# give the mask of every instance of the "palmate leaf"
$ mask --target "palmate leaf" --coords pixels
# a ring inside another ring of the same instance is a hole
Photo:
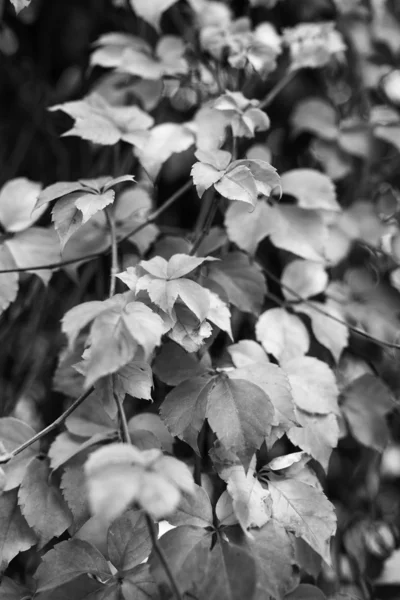
[[[129,571],[141,563],[150,554],[152,547],[152,543],[149,531],[143,511],[136,511],[130,510],[114,521],[108,531],[107,539],[108,553],[109,558],[115,567],[120,571]]]
[[[207,528],[213,526],[213,514],[210,499],[205,489],[195,484],[195,490],[193,495],[183,495],[176,511],[168,518],[168,522],[175,526],[191,525],[190,526]]]

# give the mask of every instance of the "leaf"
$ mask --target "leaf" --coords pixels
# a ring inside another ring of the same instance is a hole
[[[343,392],[343,400],[341,407],[346,420],[355,439],[365,446],[375,449],[379,452],[383,451],[389,441],[389,429],[386,419],[386,415],[392,411],[395,407],[394,401],[390,391],[382,381],[373,375],[365,374],[355,380],[348,385]]]
[[[143,361],[136,361],[134,360],[123,367],[113,376],[114,386],[114,392],[124,398],[126,393],[135,398],[151,400],[151,390],[153,386],[153,380],[152,371],[150,365]]]
[[[44,188],[40,193],[37,201],[36,208],[37,209],[48,203],[61,198],[69,196],[75,192],[79,192],[81,193],[84,186],[81,181],[76,181],[74,182],[58,182]]]
[[[167,395],[160,409],[160,416],[166,424],[171,434],[178,437],[190,445],[195,452],[199,453],[197,442],[198,435],[203,426],[206,415],[209,393],[213,383],[213,378],[209,375],[205,374],[190,378],[179,385]]]
[[[266,352],[270,353],[281,362],[302,356],[308,352],[310,341],[308,332],[302,321],[297,317],[289,313],[284,308],[274,308],[266,311],[260,316],[256,324],[256,334],[257,340],[261,342]]]
[[[3,493],[1,496],[0,507],[0,572],[2,575],[8,565],[14,557],[30,548],[36,543],[37,539],[35,533],[31,530],[21,512],[17,502],[17,491],[12,490]]]
[[[153,364],[153,372],[159,379],[168,385],[172,386],[176,386],[186,380],[206,372],[206,366],[203,361],[199,361],[193,353],[189,353],[176,343],[168,341],[162,345],[160,351],[157,355]]]
[[[177,508],[182,492],[193,493],[194,487],[192,475],[186,465],[173,457],[164,456],[160,450],[154,449],[142,451],[132,445],[114,443],[99,449],[92,453],[85,465],[90,506],[94,514],[98,515],[102,520],[109,521],[121,515],[134,501],[156,519],[169,515]]]
[[[294,591],[290,593],[286,596],[287,600],[326,600],[326,596],[324,594],[320,589],[315,586],[308,584],[300,584]]]
[[[53,483],[49,482],[50,470],[47,463],[36,458],[30,462],[18,493],[18,498],[20,509],[28,524],[35,532],[38,536],[40,548],[44,546],[54,537],[58,537],[72,524],[72,516],[65,502],[59,489]]]
[[[86,194],[82,195],[75,201],[75,205],[82,213],[83,217],[82,224],[84,224],[98,211],[103,209],[107,206],[113,203],[115,196],[115,192],[112,190],[108,190],[101,194]]]
[[[65,423],[68,430],[72,435],[85,438],[89,438],[97,434],[108,434],[113,431],[117,432],[118,427],[117,420],[112,420],[100,403],[98,395],[94,392],[67,418]]]
[[[108,301],[100,302],[102,301],[94,301],[90,302],[86,302],[78,305],[69,310],[64,316],[62,320],[62,331],[68,337],[69,347],[72,349],[81,330],[83,329],[100,314],[108,309],[112,303]]]
[[[283,295],[289,300],[293,300],[297,301],[300,297],[307,298],[318,295],[324,291],[328,284],[328,276],[324,268],[320,263],[304,260],[297,259],[289,263],[285,268],[281,277]],[[294,290],[295,294],[290,291],[290,289]]]
[[[31,591],[26,587],[21,585],[12,579],[6,576],[3,576],[0,585],[0,597],[4,600],[26,600],[31,597]]]
[[[190,526],[179,526],[169,531],[159,539],[159,545],[168,559],[168,563],[173,574],[182,592],[191,591],[196,592],[204,582],[206,570],[210,555],[210,549],[212,541],[211,533],[203,528]],[[153,550],[149,558],[150,570],[157,582],[168,589],[170,586],[170,581],[166,576],[164,567],[160,562],[158,556]]]
[[[17,14],[22,10],[27,7],[28,7],[31,1],[32,0],[11,0],[12,3],[15,9]]]
[[[237,455],[246,468],[255,450],[259,448],[270,431],[274,413],[274,408],[269,399],[259,387],[245,380],[232,380],[225,376],[217,378],[209,394],[209,399],[207,409],[207,417],[209,424],[223,446]]]
[[[132,600],[130,599],[140,600],[157,599],[159,596],[159,591],[156,583],[150,572],[148,564],[144,565],[139,565],[125,575],[121,585],[121,589],[122,595],[125,600]]]
[[[108,585],[105,585],[91,578],[86,573],[60,586],[42,593],[37,597],[41,600],[70,600],[72,596],[81,600],[92,600],[95,593],[102,600],[115,600],[109,597],[108,592],[112,586]]]
[[[60,248],[58,236],[52,228],[32,227],[31,228],[19,233],[12,238],[7,240],[5,244],[10,252],[18,268],[29,269],[37,265],[57,264],[61,260],[60,253]],[[50,279],[54,270],[42,270],[36,271],[33,269],[29,271],[38,275],[46,284]]]
[[[83,213],[76,207],[73,196],[75,194],[71,194],[58,200],[54,206],[52,212],[52,219],[56,231],[60,239],[61,247],[61,251],[63,251],[65,245],[69,239],[75,232],[79,230],[83,223]],[[80,194],[76,194],[76,197],[80,197]]]
[[[163,450],[173,455],[173,449],[174,439],[169,432],[167,428],[158,415],[153,413],[140,413],[131,418],[128,423],[128,428],[130,433],[134,438],[137,432],[145,432],[153,434],[158,441]]]
[[[279,425],[285,427],[290,427],[297,422],[295,415],[293,398],[289,380],[285,371],[276,365],[269,363],[264,362],[249,364],[235,370],[228,372],[228,376],[232,379],[246,380],[262,389],[273,405],[275,412],[271,421],[271,425]]]
[[[243,598],[252,598],[254,594],[256,585],[256,564],[254,558],[237,545],[230,544],[225,541],[221,540],[212,549],[205,578],[205,582],[202,592],[201,597],[210,600],[224,599],[235,600],[243,600]]]
[[[274,229],[274,215],[273,208],[268,205],[265,201],[261,200],[257,202],[252,212],[244,203],[236,202],[229,205],[225,215],[225,225],[229,239],[236,244],[239,248],[252,254],[254,254],[260,242],[271,234]]]
[[[73,515],[74,521],[74,527],[77,531],[90,517],[89,508],[86,494],[81,491],[85,489],[86,480],[83,467],[80,463],[67,465],[64,469],[61,479],[60,487],[63,495]]]
[[[223,288],[227,295],[230,303],[231,303],[244,312],[249,312],[255,314],[260,313],[266,290],[266,285],[264,277],[261,270],[256,264],[252,264],[249,258],[244,253],[238,252],[232,252],[225,256],[220,262],[211,264],[210,268],[209,277],[215,281]]]
[[[109,558],[115,567],[120,571],[129,571],[142,562],[150,554],[152,547],[152,543],[149,531],[143,511],[134,511],[130,510],[113,522],[108,531],[107,541]]]
[[[0,316],[16,298],[18,293],[19,285],[19,277],[17,272],[9,272],[11,273],[0,274]],[[3,244],[0,247],[0,269],[14,269],[16,265],[12,255],[7,246]]]
[[[268,198],[269,198],[274,191],[281,193],[281,180],[275,168],[267,162],[259,159],[244,159],[242,160],[234,161],[230,166],[228,170],[243,166],[249,169],[254,179],[257,189],[258,194],[261,194]]]
[[[254,456],[246,473],[241,464],[236,464],[225,468],[219,471],[219,475],[227,484],[227,491],[232,499],[234,512],[241,526],[244,531],[252,527],[262,527],[271,518],[271,502],[268,490],[262,487],[256,476],[255,469],[256,461]]]
[[[156,257],[149,261],[141,261],[140,266],[145,270],[155,277],[168,280],[173,280],[184,277],[196,269],[206,261],[212,261],[217,260],[211,257],[198,257],[182,254],[176,254],[172,256],[168,262],[160,257]]]
[[[336,380],[334,375],[330,368],[324,362],[312,357],[299,357],[285,362],[283,368],[288,376],[292,391],[293,398],[297,407],[306,412],[318,414],[338,413],[338,399],[339,391],[336,384]]]
[[[36,433],[29,425],[13,417],[0,418],[0,441],[8,453],[12,451],[34,436]],[[23,479],[27,468],[30,462],[38,455],[40,448],[39,442],[35,442],[5,464],[2,467],[6,475],[6,484],[4,489],[6,492],[19,486]]]
[[[332,105],[320,98],[316,97],[314,98],[307,98],[297,103],[291,117],[291,122],[296,134],[307,132],[311,133],[325,140],[334,140],[338,137],[337,117],[336,112]]]
[[[349,338],[349,330],[345,322],[343,326],[317,310],[318,308],[330,314],[337,319],[343,320],[343,315],[339,306],[332,302],[327,301],[325,304],[313,302],[311,306],[303,303],[296,306],[295,310],[301,313],[308,315],[311,321],[312,330],[319,343],[327,348],[331,353],[336,361],[338,362],[342,353],[344,348],[347,347]],[[317,307],[314,310],[313,306]]]
[[[252,340],[246,340],[244,339],[239,341],[239,342],[228,347],[227,350],[235,367],[240,368],[245,367],[257,363],[268,364],[269,360],[267,355],[262,348],[260,344]]]
[[[301,427],[293,427],[287,432],[287,436],[293,444],[301,448],[321,464],[324,469],[327,470],[332,450],[337,446],[340,433],[337,416],[332,413],[325,415],[311,415],[301,410],[297,410],[296,415]]]
[[[340,207],[337,202],[336,197],[335,186],[328,176],[314,169],[295,169],[284,173],[281,177],[281,181],[283,193],[293,196],[298,200],[298,206],[304,209],[320,209],[334,211],[341,211]]]
[[[297,463],[302,462],[305,457],[305,452],[296,452],[277,457],[271,461],[267,464],[267,468],[273,470],[281,470],[286,469]]]
[[[169,8],[174,4],[175,4],[177,0],[155,0],[150,3],[143,0],[130,0],[131,5],[136,14],[147,22],[156,29],[158,30],[160,26],[160,19],[162,14]]]
[[[152,180],[156,179],[164,163],[175,153],[181,153],[189,149],[194,143],[194,136],[190,129],[181,124],[173,123],[162,123],[153,127],[145,144],[137,151],[137,155],[142,165],[146,172]],[[142,2],[145,0],[133,0]]]
[[[336,530],[336,518],[333,506],[322,492],[299,481],[288,479],[270,481],[268,485],[272,500],[272,516],[289,531],[302,538],[330,565],[330,559],[329,543]]]
[[[258,192],[255,182],[250,170],[246,166],[240,165],[226,172],[221,179],[214,184],[214,189],[224,197],[230,200],[234,200],[248,203],[254,206],[256,205]]]
[[[195,527],[201,527],[205,528],[213,526],[213,514],[210,499],[205,489],[195,484],[195,493],[189,496],[183,495],[176,511],[168,518],[168,522],[172,525],[177,526],[189,525]]]
[[[327,238],[327,228],[318,212],[290,205],[276,205],[270,210],[273,211],[271,215],[272,229],[270,236],[272,243],[278,248],[291,252],[296,255],[308,260],[320,262],[324,261],[324,245]]]
[[[81,575],[91,574],[97,577],[102,581],[106,581],[111,579],[111,573],[107,561],[94,546],[85,541],[77,539],[72,539],[58,544],[43,556],[42,562],[36,572],[35,577],[38,586],[37,593],[56,588],[75,579]]]
[[[34,210],[42,185],[31,181],[26,178],[21,177],[10,180],[0,189],[0,222],[7,232],[15,233],[27,229],[37,221],[43,213],[45,208],[39,211]]]

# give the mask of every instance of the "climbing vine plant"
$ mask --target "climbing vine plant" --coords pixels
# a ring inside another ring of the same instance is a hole
[[[398,371],[400,275],[399,228],[400,73],[392,66],[400,50],[400,30],[389,2],[330,2],[330,19],[297,18],[286,27],[284,13],[294,9],[290,0],[251,0],[242,6],[211,0],[122,0],[112,4],[127,28],[102,32],[91,47],[85,95],[50,103],[48,119],[62,118],[62,136],[79,138],[93,166],[73,180],[33,181],[14,172],[0,190],[0,306],[3,324],[18,322],[22,300],[35,313],[48,310],[37,302],[36,290],[57,291],[63,312],[56,326],[51,387],[55,417],[38,424],[14,402],[0,420],[0,598],[5,600],[118,599],[269,600],[377,598],[379,585],[398,584],[399,475]],[[36,0],[12,0],[18,19],[34,9]],[[286,122],[281,122],[278,108],[292,98]],[[179,169],[181,181],[168,181],[168,174]],[[386,47],[385,61],[372,48]],[[296,161],[285,160],[289,146]]]

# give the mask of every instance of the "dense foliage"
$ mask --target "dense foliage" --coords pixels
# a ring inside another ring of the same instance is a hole
[[[168,598],[202,600],[330,600],[399,598],[400,589],[400,434],[399,405],[400,293],[400,69],[400,12],[396,2],[381,0],[102,0],[62,2],[51,0],[0,0],[0,155],[1,159],[0,218],[0,378],[2,390],[0,428],[0,600],[152,600]]]

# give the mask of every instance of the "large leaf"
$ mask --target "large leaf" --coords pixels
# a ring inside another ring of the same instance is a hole
[[[395,404],[390,391],[382,381],[373,375],[365,374],[358,378],[347,386],[343,393],[343,402],[341,407],[348,423],[352,434],[360,443],[377,451],[382,452],[389,441],[389,429],[385,416],[395,408]]]
[[[85,541],[77,539],[72,539],[58,544],[43,556],[42,561],[35,575],[38,586],[37,592],[41,592],[53,589],[80,576],[89,574],[94,575],[102,581],[106,581],[112,578],[109,566],[106,560],[95,547]]]
[[[196,591],[199,590],[205,579],[205,573],[210,557],[210,551],[212,540],[212,536],[210,532],[203,528],[190,526],[185,525],[177,527],[169,531],[159,539],[159,544],[165,555],[168,556],[168,563],[173,574],[182,592],[191,591],[198,597]],[[169,580],[166,576],[164,567],[160,562],[157,553],[153,551],[149,558],[150,568],[157,582],[165,587],[169,588],[170,584]]]
[[[230,302],[242,311],[258,314],[260,312],[266,291],[266,286],[265,279],[259,267],[251,263],[249,259],[244,253],[238,252],[232,252],[224,257],[220,262],[211,263],[209,277],[215,281],[223,288],[227,295]]]
[[[259,318],[256,325],[256,336],[258,341],[260,341],[266,351],[282,362],[305,355],[308,351],[310,343],[308,331],[302,321],[295,315],[291,314],[282,308],[275,308],[265,311]]]
[[[54,537],[58,537],[72,524],[72,516],[64,499],[58,487],[50,481],[50,470],[47,462],[36,459],[29,464],[18,493],[18,500],[21,511],[27,522],[32,528],[38,536],[41,548]]]
[[[167,395],[160,409],[160,414],[172,435],[176,436],[188,443],[197,452],[198,452],[197,439],[206,417],[209,392],[213,384],[213,379],[210,375],[204,374],[185,381],[179,385]]]
[[[296,133],[308,132],[328,141],[334,140],[338,137],[337,116],[335,110],[331,104],[320,98],[308,98],[296,104],[295,108],[291,116],[291,123]]]
[[[5,491],[13,489],[20,485],[24,477],[27,468],[31,461],[38,455],[40,448],[39,442],[35,442],[5,464],[2,467],[6,475],[6,480]],[[29,425],[19,420],[12,417],[0,418],[0,441],[8,452],[10,452],[34,436],[36,433]]]
[[[201,598],[206,598],[209,600],[243,600],[243,598],[252,598],[256,588],[256,564],[254,558],[244,550],[238,546],[219,540],[212,550],[205,578],[205,582],[202,592]]]
[[[332,450],[337,446],[339,437],[339,426],[337,416],[331,413],[324,415],[311,415],[298,409],[296,412],[297,419],[302,427],[294,427],[289,430],[287,434],[291,442],[306,452],[321,464],[324,469],[327,470]]]
[[[147,140],[143,147],[137,151],[138,157],[143,167],[152,180],[156,179],[163,165],[173,154],[183,152],[189,149],[194,143],[194,135],[190,129],[181,124],[175,123],[162,123],[153,127]],[[146,5],[151,5],[146,1]],[[136,0],[142,2],[144,0]]]
[[[277,205],[273,207],[271,216],[272,222],[272,230],[270,238],[274,245],[279,248],[293,253],[293,254],[312,261],[323,262],[324,258],[324,246],[327,236],[327,228],[318,212],[290,205]]]
[[[151,573],[147,564],[143,564],[137,566],[125,575],[120,587],[123,599],[128,600],[134,599],[137,600],[144,600],[155,599],[159,597],[159,592],[158,587]],[[120,591],[117,587],[117,593]]]
[[[289,380],[285,371],[276,365],[269,363],[264,363],[257,362],[228,372],[229,378],[247,380],[261,388],[272,403],[275,411],[272,421],[272,425],[278,425],[286,427],[290,427],[297,421],[295,415],[293,397]]]
[[[272,403],[266,395],[259,387],[248,381],[238,379],[233,380],[221,375],[215,382],[209,394],[209,399],[207,409],[207,417],[209,424],[223,446],[237,455],[243,463],[247,467],[253,454],[261,445],[270,432],[274,414],[274,409]]]
[[[209,496],[208,495],[204,488],[196,485],[195,490],[195,494],[189,496],[183,495],[176,512],[168,518],[168,522],[175,526],[187,525],[204,528],[213,526],[213,514]]]
[[[268,484],[272,500],[272,516],[289,531],[293,532],[296,536],[301,537],[330,565],[330,558],[329,543],[336,530],[336,518],[333,506],[322,492],[313,487],[296,480],[288,479],[274,480]]]
[[[153,371],[158,378],[165,383],[171,386],[175,386],[192,377],[205,373],[207,369],[204,361],[199,361],[193,353],[188,353],[180,346],[173,342],[167,342],[162,345],[159,355],[157,355],[153,365]]]
[[[41,188],[40,184],[31,181],[23,177],[10,180],[0,189],[0,222],[6,231],[14,233],[22,231],[28,228],[39,219],[45,209],[38,210],[34,210]]]
[[[253,210],[245,204],[241,202],[234,202],[230,204],[225,214],[225,224],[229,239],[236,244],[239,248],[252,254],[254,254],[260,242],[274,231],[274,210],[264,201],[262,200],[257,202]]]
[[[318,171],[311,169],[295,169],[284,173],[281,177],[282,189],[284,193],[289,194],[297,199],[300,207],[306,209],[320,209],[334,211],[340,211],[340,206],[337,204],[335,188],[332,182],[328,176]]]
[[[2,574],[12,559],[19,553],[27,550],[33,546],[37,540],[35,533],[30,528],[22,515],[17,502],[17,492],[13,490],[2,494],[0,501],[0,573]]]
[[[108,532],[107,545],[108,543],[108,556],[115,567],[120,571],[129,571],[142,562],[149,555],[152,548],[152,544],[149,531],[143,511],[135,511],[129,510],[112,524]]]
[[[263,349],[261,345],[254,341],[244,339],[235,344],[229,346],[227,350],[231,357],[233,364],[238,368],[246,367],[255,363],[269,364],[269,360],[268,356]]]

